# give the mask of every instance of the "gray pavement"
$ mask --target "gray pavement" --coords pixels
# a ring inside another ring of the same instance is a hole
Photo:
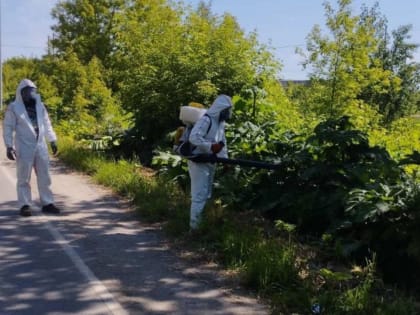
[[[127,203],[115,196],[108,190],[92,183],[89,177],[71,171],[55,160],[51,161],[52,186],[57,205],[63,209],[59,217],[41,214],[34,174],[32,183],[35,215],[26,219],[18,215],[15,186],[15,162],[7,160],[4,145],[0,144],[0,315],[19,314],[183,314],[268,314],[268,307],[238,288],[232,288],[211,265],[196,265],[179,257],[166,241],[158,226],[152,226],[140,223]]]

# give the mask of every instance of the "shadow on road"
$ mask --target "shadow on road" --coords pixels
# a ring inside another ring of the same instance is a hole
[[[4,202],[0,204],[0,249],[1,253],[0,276],[0,314],[108,314],[106,313],[86,313],[86,309],[94,309],[102,300],[93,294],[87,280],[63,252],[57,240],[53,238],[40,218],[46,220],[61,234],[94,274],[99,279],[130,314],[267,314],[266,309],[251,298],[231,294],[229,289],[219,287],[221,283],[214,272],[209,268],[192,266],[176,257],[175,253],[169,249],[159,228],[141,224],[128,209],[129,205],[100,188],[92,187],[76,178],[72,172],[64,172],[57,164],[52,171],[55,177],[54,182],[64,182],[66,185],[57,184],[54,190],[58,205],[63,209],[63,215],[43,217],[38,208],[33,217],[23,218],[18,216],[15,202]]]

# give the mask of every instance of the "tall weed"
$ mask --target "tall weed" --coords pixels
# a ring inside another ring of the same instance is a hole
[[[99,169],[100,169],[105,159],[99,153],[91,151],[85,149],[78,143],[74,140],[68,137],[60,137],[59,150],[59,155],[60,159],[64,161],[67,165],[76,170],[84,172],[91,175],[95,173]]]
[[[299,281],[298,273],[298,269],[295,264],[295,253],[292,247],[283,247],[273,240],[269,240],[258,244],[257,243],[245,264],[245,276],[244,280],[246,284],[255,288],[262,292],[274,290],[296,285]]]

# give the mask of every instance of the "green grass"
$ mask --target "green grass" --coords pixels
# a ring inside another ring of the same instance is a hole
[[[337,315],[395,315],[407,315],[416,314],[413,301],[392,290],[392,298],[389,297],[389,290],[376,277],[374,264],[367,265],[363,275],[352,275],[349,271],[344,278],[341,273],[329,271],[315,258],[309,258],[309,252],[322,250],[318,248],[302,250],[304,246],[292,235],[293,231],[285,223],[270,227],[271,231],[267,234],[267,222],[261,219],[256,219],[255,213],[236,213],[233,209],[229,209],[218,200],[210,201],[205,210],[204,221],[198,233],[192,237],[188,234],[189,226],[189,195],[174,182],[157,175],[134,162],[108,160],[99,154],[85,149],[70,139],[65,138],[60,141],[60,159],[73,168],[91,175],[99,183],[111,188],[117,193],[130,199],[143,220],[154,222],[163,222],[165,230],[170,237],[177,238],[187,246],[203,251],[226,268],[234,269],[240,276],[243,284],[271,301],[273,314],[309,314],[312,303],[319,303],[324,310],[322,314]],[[308,266],[315,264],[317,268]]]

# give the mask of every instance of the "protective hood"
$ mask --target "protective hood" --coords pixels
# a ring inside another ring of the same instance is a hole
[[[21,90],[24,88],[29,86],[30,87],[37,88],[36,86],[31,80],[27,79],[23,79],[19,84],[16,91],[16,96],[15,101],[19,103],[23,103],[23,100],[21,94]]]
[[[232,102],[230,97],[222,94],[218,96],[210,107],[207,111],[207,113],[209,116],[218,120],[220,112],[227,108],[233,107],[232,106]]]

